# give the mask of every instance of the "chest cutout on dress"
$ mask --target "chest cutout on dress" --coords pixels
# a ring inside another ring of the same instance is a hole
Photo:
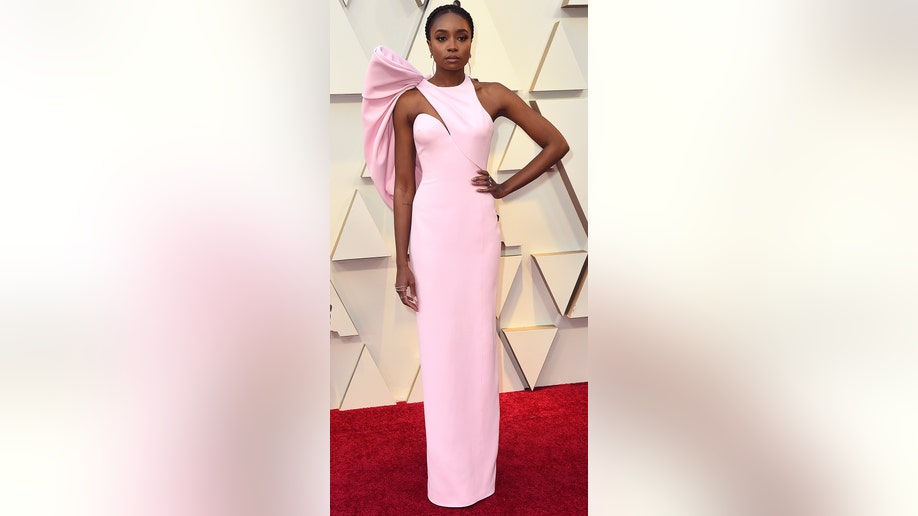
[[[428,116],[446,131],[449,138],[460,152],[473,164],[482,170],[486,166],[493,128],[493,120],[481,103],[471,79],[467,76],[462,84],[449,87],[439,87],[431,83],[426,79],[417,85],[417,90],[425,99],[427,106],[422,107],[422,112],[416,115],[415,123],[422,114]]]
[[[446,124],[442,117],[426,96],[418,90],[427,106],[431,112],[423,111],[420,112],[416,115],[415,120],[422,115],[426,115],[430,117],[439,122],[450,136],[452,136],[452,133],[449,128]]]

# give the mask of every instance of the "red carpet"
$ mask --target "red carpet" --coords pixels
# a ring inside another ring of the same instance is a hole
[[[437,515],[441,514],[520,515],[575,515],[587,513],[587,383],[539,387],[534,390],[500,394],[501,418],[495,494],[465,509],[448,509],[435,506],[426,498],[426,471],[423,403],[418,403],[344,411],[332,410],[330,416],[330,507],[332,515]]]

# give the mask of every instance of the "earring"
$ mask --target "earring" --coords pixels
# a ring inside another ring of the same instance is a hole
[[[472,71],[471,63],[470,60],[467,64],[469,68],[468,74],[466,74],[470,77],[471,77]]]

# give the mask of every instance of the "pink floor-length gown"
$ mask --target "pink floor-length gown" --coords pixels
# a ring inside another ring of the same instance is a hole
[[[500,237],[492,195],[478,192],[471,182],[478,169],[486,169],[494,123],[479,101],[470,78],[455,87],[435,87],[412,66],[392,51],[378,46],[371,59],[364,90],[363,113],[367,164],[381,194],[391,208],[394,177],[392,111],[399,94],[416,87],[427,99],[443,121],[427,114],[419,114],[413,124],[418,183],[413,205],[410,244],[411,267],[415,275],[419,305],[417,316],[427,441],[428,499],[439,506],[456,507],[468,506],[494,493],[499,419],[497,353],[495,319],[500,246]]]

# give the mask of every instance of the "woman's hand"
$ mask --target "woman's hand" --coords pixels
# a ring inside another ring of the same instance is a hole
[[[486,193],[490,193],[495,199],[499,199],[504,196],[503,185],[495,181],[486,170],[478,170],[476,175],[472,180],[472,184],[477,187],[477,192]]]
[[[395,288],[397,294],[402,303],[416,312],[418,311],[418,301],[414,276],[410,266],[406,264],[402,266],[398,266],[396,275]]]

